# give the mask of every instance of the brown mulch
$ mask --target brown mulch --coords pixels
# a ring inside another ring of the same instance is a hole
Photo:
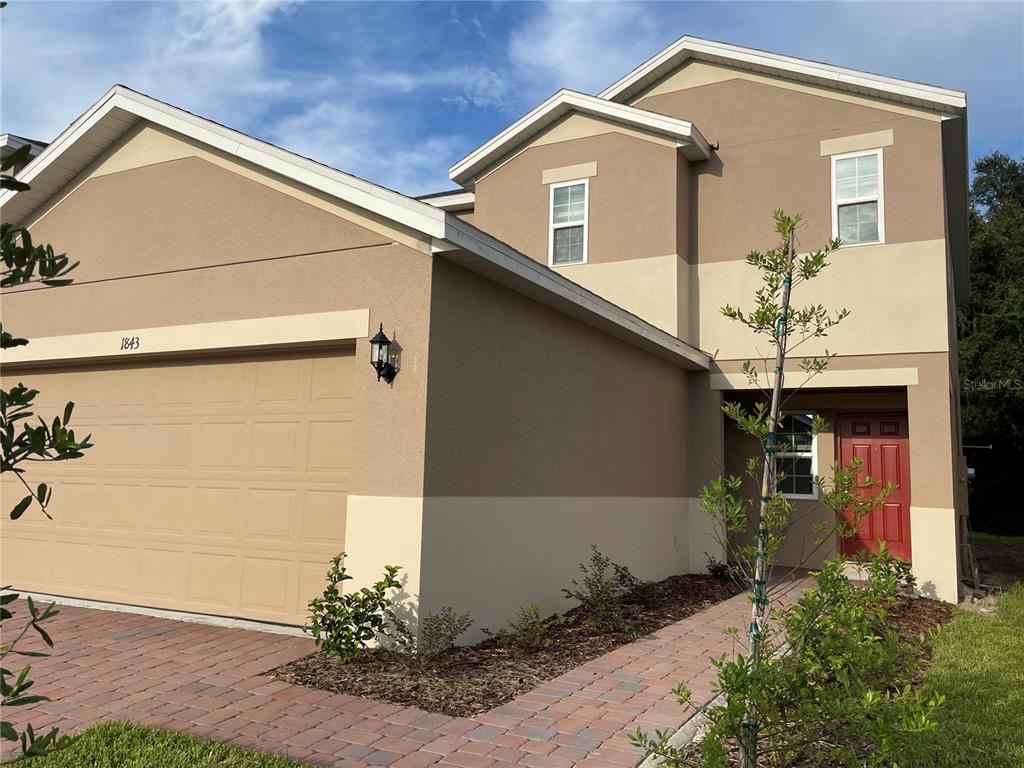
[[[934,628],[950,621],[954,611],[954,606],[948,603],[923,597],[901,597],[889,614],[891,626],[904,641],[914,641],[923,633],[927,633]],[[925,647],[928,655],[923,660],[930,660],[930,648]]]
[[[354,662],[344,664],[323,653],[315,653],[274,670],[276,678],[295,684],[416,707],[452,716],[472,716],[492,709],[618,647],[740,593],[733,581],[701,575],[676,575],[658,583],[652,607],[636,606],[631,618],[635,634],[612,634],[594,625],[582,608],[574,608],[562,616],[549,619],[545,628],[546,648],[530,655],[490,639],[471,647],[454,648],[431,667],[412,666],[397,653],[381,649],[370,649]]]

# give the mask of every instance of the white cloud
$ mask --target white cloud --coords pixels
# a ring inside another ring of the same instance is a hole
[[[538,5],[535,12],[510,36],[509,56],[534,98],[539,100],[564,87],[593,93],[603,88],[650,56],[665,44],[665,28],[657,22],[661,10],[633,4],[615,3],[583,3],[567,2]]]
[[[291,0],[261,0],[250,2],[125,3],[113,14],[109,3],[57,3],[15,4],[4,10],[3,90],[3,128],[49,140],[116,81],[195,112],[239,125],[259,116],[265,108],[258,97],[283,92],[290,84],[268,72],[261,32],[276,14],[292,5]]]
[[[406,194],[421,194],[434,191],[445,185],[447,170],[462,141],[456,136],[430,136],[424,139],[410,141],[403,133],[403,123],[392,110],[382,111],[352,103],[341,98],[333,98],[279,120],[271,130],[270,140],[293,151],[336,168]]]

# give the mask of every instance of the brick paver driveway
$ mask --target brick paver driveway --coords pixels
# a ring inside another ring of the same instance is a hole
[[[225,628],[112,611],[67,607],[47,626],[56,643],[55,654],[32,665],[37,690],[54,700],[5,713],[19,723],[29,720],[37,730],[52,724],[73,731],[102,720],[120,719],[207,736],[325,766],[419,768],[433,765],[463,768],[504,768],[515,765],[531,768],[619,768],[636,764],[641,756],[627,739],[638,727],[647,730],[679,727],[687,716],[670,691],[685,681],[698,701],[710,700],[711,658],[733,651],[733,642],[722,633],[727,626],[744,626],[750,603],[743,594],[600,657],[503,706],[473,718],[453,718],[416,709],[292,685],[264,676],[265,672],[315,650],[309,639],[249,630]]]

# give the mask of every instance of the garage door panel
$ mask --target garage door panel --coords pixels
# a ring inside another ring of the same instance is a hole
[[[292,421],[270,421],[254,423],[252,428],[251,451],[249,466],[254,470],[277,472],[298,472],[302,462],[300,451],[302,445],[303,423],[299,420]]]
[[[93,432],[95,445],[82,460],[46,466],[31,479],[54,485],[53,522],[31,509],[18,521],[0,520],[0,580],[26,590],[299,624],[305,621],[307,600],[320,592],[330,557],[344,547],[345,516],[352,458],[351,432],[353,357],[349,350],[308,354],[165,361],[114,369],[89,366],[31,373],[20,376],[47,395],[47,415],[58,412],[68,398],[76,402],[74,424],[79,433]],[[4,484],[4,499],[20,498],[22,489]]]
[[[246,542],[257,545],[268,542],[287,544],[295,542],[297,529],[296,520],[297,514],[296,491],[290,489],[254,488],[249,491],[243,507],[244,535]]]
[[[193,424],[185,421],[154,423],[149,429],[145,444],[144,462],[147,467],[154,469],[179,470],[188,470],[193,450]]]
[[[196,488],[194,494],[195,502],[190,511],[190,532],[202,536],[222,537],[235,538],[239,529],[237,522],[239,503],[242,492],[238,487],[207,487]]]
[[[147,497],[142,509],[142,523],[144,531],[170,534],[180,537],[186,534],[187,511],[189,500],[190,490],[187,486],[165,485],[154,484],[147,487]]]

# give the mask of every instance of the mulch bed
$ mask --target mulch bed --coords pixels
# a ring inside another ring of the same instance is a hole
[[[547,621],[544,637],[549,642],[544,649],[530,655],[490,639],[474,646],[454,648],[430,668],[412,667],[397,653],[381,649],[368,650],[356,661],[345,665],[324,653],[315,653],[274,670],[276,678],[295,684],[410,706],[451,716],[472,716],[492,709],[618,647],[740,593],[733,581],[701,575],[676,575],[656,584],[656,595],[651,607],[637,606],[631,617],[635,634],[612,634],[596,626],[580,607]]]

